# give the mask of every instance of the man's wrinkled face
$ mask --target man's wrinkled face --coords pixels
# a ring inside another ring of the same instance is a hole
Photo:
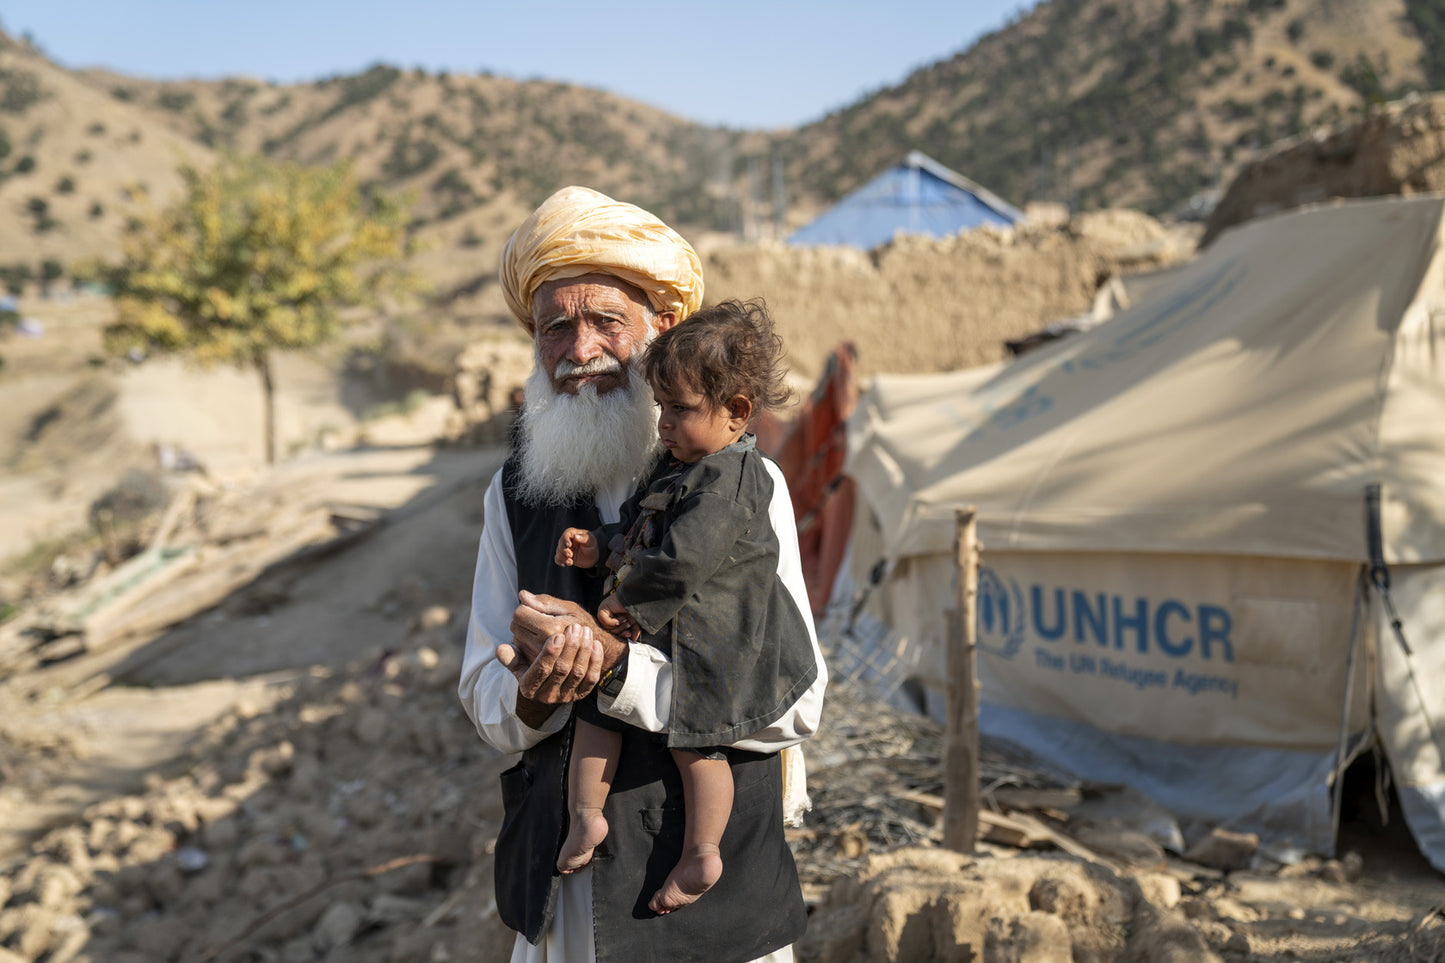
[[[633,355],[647,343],[649,331],[647,301],[643,292],[609,275],[594,274],[548,282],[540,287],[535,295],[531,328],[539,360],[551,379],[555,392],[573,394],[589,384],[601,395],[627,384],[627,366]],[[659,333],[672,325],[675,316],[670,312],[662,312],[653,317],[653,327]]]

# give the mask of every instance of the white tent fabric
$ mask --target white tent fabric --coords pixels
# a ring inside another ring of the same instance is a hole
[[[862,499],[853,557],[862,568],[887,558],[889,574],[869,605],[910,642],[920,679],[940,679],[946,608],[953,607],[953,516],[958,506],[976,505],[984,560],[979,589],[981,726],[1016,740],[1081,775],[1130,783],[1191,818],[1259,830],[1272,840],[1327,852],[1332,846],[1328,782],[1338,749],[1370,730],[1370,699],[1412,829],[1433,862],[1445,870],[1445,672],[1445,199],[1427,197],[1351,203],[1284,215],[1238,228],[1106,324],[1005,365],[951,374],[877,378],[849,425],[849,472]],[[1408,659],[1373,598],[1357,602],[1360,573],[1369,562],[1364,491],[1380,486],[1383,560],[1396,569],[1394,595],[1412,654]]]

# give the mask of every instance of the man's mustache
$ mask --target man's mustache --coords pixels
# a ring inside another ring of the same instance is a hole
[[[620,374],[624,372],[624,367],[619,360],[605,353],[582,364],[576,364],[563,357],[557,364],[553,373],[553,378],[560,379],[577,376],[606,375]]]

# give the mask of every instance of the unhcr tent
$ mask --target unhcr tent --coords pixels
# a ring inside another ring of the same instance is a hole
[[[1387,754],[1408,823],[1429,860],[1445,871],[1445,246],[1445,199],[1423,198],[1352,203],[1285,215],[1237,228],[1115,319],[1006,365],[951,374],[878,378],[850,421],[847,471],[859,486],[851,565],[858,573],[887,562],[865,610],[900,635],[917,677],[941,701],[947,610],[955,608],[954,511],[975,504],[983,551],[977,601],[982,731],[1014,740],[1081,777],[1133,785],[1184,818],[1262,833],[1268,844],[1329,853],[1333,847],[1331,774],[1373,735]]]
[[[1023,214],[991,192],[915,150],[900,164],[891,168],[852,193],[788,238],[790,244],[801,246],[841,245],[869,250],[891,240],[899,233],[943,238],[987,224],[1006,226],[1023,220]]]

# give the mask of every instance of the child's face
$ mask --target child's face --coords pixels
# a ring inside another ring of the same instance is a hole
[[[747,401],[739,395],[725,408],[715,408],[701,395],[690,389],[668,390],[653,386],[654,398],[659,407],[658,434],[664,445],[675,458],[685,463],[694,463],[703,457],[721,450],[739,439],[745,431],[751,410]]]

